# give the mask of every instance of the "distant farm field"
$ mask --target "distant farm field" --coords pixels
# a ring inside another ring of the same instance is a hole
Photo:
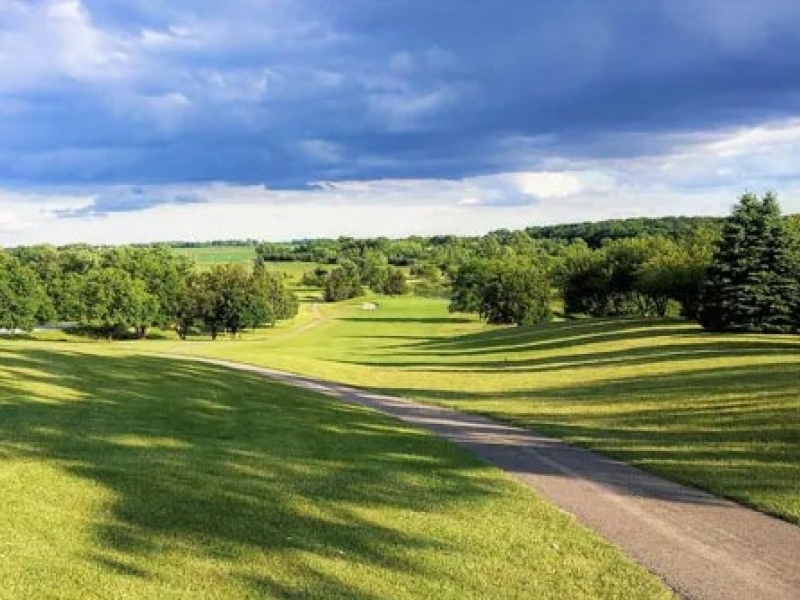
[[[501,474],[448,443],[367,410],[341,404],[326,397],[216,367],[172,359],[134,354],[143,345],[94,343],[77,344],[5,341],[0,342],[0,553],[0,598],[332,598],[667,598],[669,594],[656,579],[568,517]]]
[[[175,252],[192,258],[201,267],[208,267],[218,264],[251,264],[255,256],[255,250],[253,246],[205,246],[199,247],[173,248]]]
[[[175,252],[192,258],[201,270],[206,270],[215,265],[232,264],[238,264],[252,266],[256,255],[254,247],[250,246],[210,246],[208,247],[174,248]],[[275,261],[266,263],[266,268],[271,271],[284,273],[289,280],[289,285],[300,292],[309,291],[300,288],[300,280],[303,274],[316,268],[319,264],[311,262],[289,262]]]
[[[800,523],[800,339],[796,336],[737,335],[710,334],[685,321],[629,320],[577,320],[536,327],[488,329],[473,318],[448,314],[443,301],[407,297],[398,299],[380,298],[378,311],[361,311],[360,302],[323,307],[315,327],[306,320],[294,335],[291,329],[248,336],[240,343],[190,343],[171,346],[172,351],[213,356],[279,368],[491,416],[588,446],[665,476],[733,499]]]

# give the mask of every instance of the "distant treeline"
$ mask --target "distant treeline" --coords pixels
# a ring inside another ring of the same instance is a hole
[[[296,240],[288,242],[261,242],[253,239],[239,240],[221,240],[194,242],[178,241],[166,242],[168,246],[175,248],[192,248],[234,246],[255,247],[262,261],[275,262],[313,262],[325,264],[336,264],[341,257],[352,258],[361,255],[368,250],[376,250],[387,256],[389,263],[398,266],[408,266],[421,260],[445,264],[469,253],[469,249],[477,247],[485,237],[492,237],[503,243],[523,233],[535,240],[584,241],[589,247],[598,248],[606,241],[648,235],[660,235],[674,240],[684,237],[699,228],[719,227],[722,217],[663,217],[659,218],[636,218],[529,227],[521,231],[497,230],[485,236],[459,236],[453,235],[415,236],[399,239],[391,239],[383,237],[358,239],[350,237]]]
[[[220,265],[201,273],[196,270],[192,261],[165,246],[95,248],[84,244],[57,248],[46,244],[0,251],[0,327],[12,330],[30,330],[35,324],[54,322],[73,322],[92,332],[110,339],[133,331],[137,337],[144,338],[151,327],[174,327],[183,338],[193,329],[208,331],[215,339],[220,332],[237,333],[243,329],[268,324],[294,316],[297,311],[297,299],[286,289],[281,275],[239,265]]]
[[[577,238],[529,238],[526,246],[505,236],[505,245],[492,256],[478,254],[458,267],[452,274],[452,311],[475,312],[491,323],[536,323],[550,319],[554,289],[561,298],[565,314],[597,317],[682,315],[698,321],[709,330],[784,333],[800,331],[800,217],[781,218],[777,198],[769,193],[762,199],[745,193],[728,219],[615,221],[554,228],[546,233],[558,236],[576,234]],[[596,247],[594,236],[604,236]]]
[[[481,237],[447,236],[361,239],[307,240],[288,243],[260,243],[255,249],[257,266],[272,261],[310,261],[324,264],[302,278],[305,284],[323,287],[326,300],[334,301],[359,296],[365,287],[384,294],[405,293],[403,274],[397,267],[408,267],[416,294],[450,296],[452,311],[477,313],[490,323],[537,323],[551,318],[554,301],[559,299],[565,314],[599,317],[680,315],[697,320],[710,329],[779,332],[796,331],[800,326],[800,217],[781,218],[776,196],[768,194],[762,199],[746,194],[729,218],[673,218],[616,220],[509,231],[495,231]]]
[[[174,241],[164,242],[162,245],[175,248],[194,248],[217,247],[252,247],[258,245],[260,242],[254,239],[233,239],[229,240],[197,241]],[[134,244],[134,246],[146,246],[150,244]]]
[[[414,281],[411,287],[417,294],[449,296],[451,311],[476,313],[492,324],[529,324],[551,319],[554,302],[559,300],[565,315],[600,317],[681,315],[699,321],[709,329],[778,332],[792,332],[800,327],[800,217],[781,218],[777,199],[769,193],[762,199],[746,194],[729,218],[675,218],[618,220],[512,231],[499,230],[480,237],[447,236],[361,239],[309,240],[287,243],[262,243],[256,246],[256,267],[274,261],[309,261],[322,264],[302,277],[305,284],[324,288],[326,300],[337,301],[361,295],[366,287],[383,294],[404,294],[407,288],[401,267],[406,267]]]
[[[196,273],[191,262],[167,245],[97,248],[81,245],[63,247],[37,246],[0,252],[0,327],[24,329],[39,321],[74,320],[110,336],[120,329],[131,328],[142,337],[149,326],[174,326],[182,336],[195,327],[216,335],[221,331],[233,332],[290,317],[297,313],[297,300],[285,288],[281,277],[267,270],[268,262],[301,261],[318,265],[302,276],[302,284],[322,289],[325,301],[338,301],[362,295],[367,288],[378,294],[399,295],[412,290],[419,295],[449,297],[451,311],[474,312],[492,324],[532,324],[551,318],[554,300],[567,315],[598,317],[683,315],[715,330],[790,332],[800,329],[800,216],[781,217],[777,199],[769,193],[762,199],[746,193],[729,218],[687,218],[633,219],[495,231],[483,236],[414,236],[402,239],[345,237],[280,243],[245,240],[237,245],[254,245],[254,265],[215,266],[208,272]],[[215,246],[232,245],[230,241],[212,242]]]
[[[618,219],[547,226],[530,227],[525,230],[533,239],[549,239],[570,241],[583,240],[591,248],[598,248],[606,241],[631,238],[643,235],[661,236],[674,240],[685,238],[698,229],[719,228],[724,218],[712,217],[663,217],[661,218],[640,218]]]

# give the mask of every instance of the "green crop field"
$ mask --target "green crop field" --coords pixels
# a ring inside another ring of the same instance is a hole
[[[253,246],[213,246],[211,247],[175,248],[175,252],[192,258],[200,270],[209,270],[213,265],[232,264],[239,264],[251,266],[255,257],[255,252]],[[303,274],[316,268],[318,263],[306,262],[276,262],[265,263],[267,270],[283,273],[288,279],[287,284],[303,298],[316,296],[315,291],[304,287],[299,283]]]
[[[149,344],[36,342],[0,341],[0,582],[0,598],[326,598],[661,598],[669,595],[657,580],[566,516],[498,472],[443,441],[366,410],[222,368],[137,353]],[[262,346],[245,340],[240,346]]]
[[[588,446],[665,476],[733,499],[800,523],[800,339],[796,336],[707,334],[694,324],[682,321],[612,320],[577,320],[530,328],[487,329],[474,319],[447,314],[445,302],[415,298],[381,299],[379,311],[362,311],[358,302],[340,306],[322,306],[323,314],[311,328],[307,311],[296,335],[289,328],[253,335],[240,342],[161,344],[174,352],[214,356],[270,366],[488,415]]]
[[[174,248],[175,252],[189,257],[195,260],[199,267],[206,268],[216,264],[251,264],[255,256],[255,250],[253,246],[206,246],[200,247]]]

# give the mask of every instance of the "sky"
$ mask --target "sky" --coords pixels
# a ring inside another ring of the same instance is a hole
[[[742,192],[776,190],[785,212],[800,212],[800,2],[793,0],[228,0],[0,0],[0,247],[34,243],[119,243],[164,240],[265,239],[453,233],[480,234],[494,229],[633,216],[724,215]]]

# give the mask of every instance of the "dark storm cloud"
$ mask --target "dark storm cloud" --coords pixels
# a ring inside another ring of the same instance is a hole
[[[53,0],[0,9],[0,26],[14,35],[0,42],[7,77],[0,84],[0,181],[48,185],[162,184],[213,181],[301,189],[313,181],[397,178],[456,178],[538,167],[556,159],[597,159],[666,152],[674,135],[697,131],[710,132],[797,116],[800,110],[800,4],[792,0],[725,2],[721,0],[579,1],[517,0],[498,3],[443,0],[260,2],[174,2]],[[131,193],[97,199],[91,214],[135,210],[176,199]]]

